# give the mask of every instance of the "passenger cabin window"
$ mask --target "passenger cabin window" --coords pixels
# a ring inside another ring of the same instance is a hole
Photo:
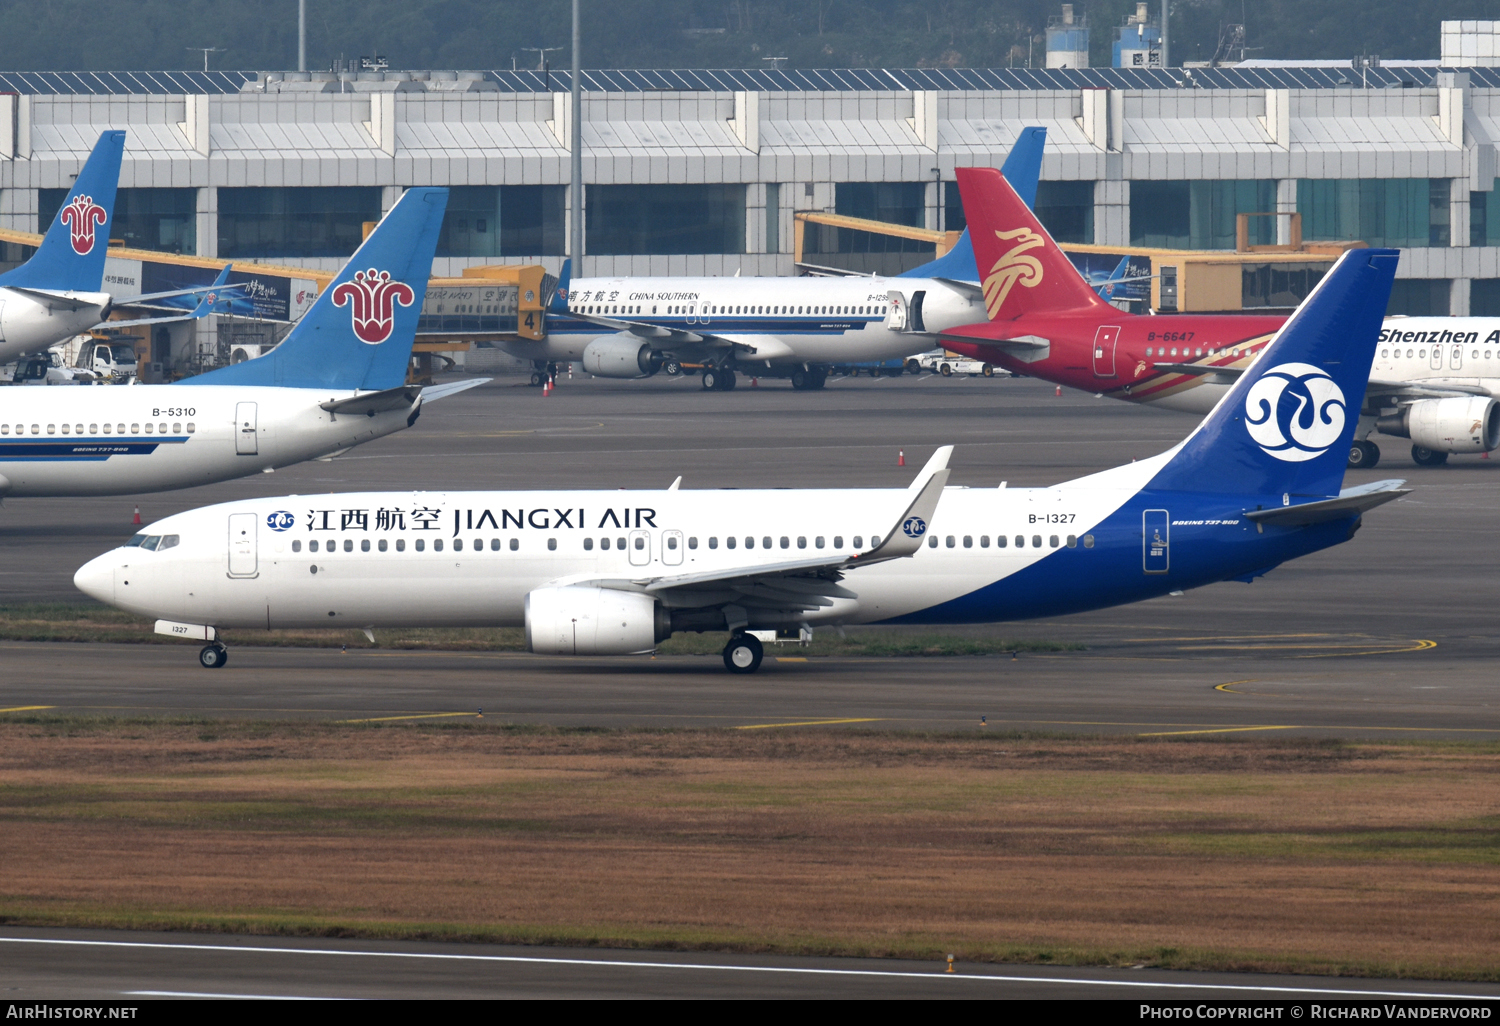
[[[1040,535],[1032,536],[1032,547],[1039,548],[1042,546],[1042,539]]]
[[[293,540],[291,544],[291,551],[298,554],[302,549],[302,542],[299,540]]]
[[[490,547],[491,551],[500,551],[502,546],[500,538],[492,538],[490,541]]]
[[[378,542],[378,549],[381,553],[388,551],[389,544],[387,539],[380,539]]]
[[[937,548],[939,544],[938,538],[934,535],[930,535],[928,541],[929,548]]]
[[[862,536],[854,536],[852,539],[852,547],[859,549],[863,547],[862,542]]]
[[[395,544],[395,548],[397,552],[404,552],[406,543],[404,538],[397,538]]]
[[[420,552],[425,551],[425,539],[419,538],[415,540],[414,545],[415,551]]]
[[[370,539],[362,539],[360,543],[361,552],[367,552],[371,551]]]
[[[950,535],[946,537],[946,546],[949,548],[954,548],[956,544],[955,536]]]
[[[718,547],[718,540],[716,536],[710,536],[708,540],[708,548],[715,551]]]
[[[990,539],[988,535],[980,536],[980,548],[988,548],[990,545]]]
[[[698,540],[696,536],[690,536],[687,540],[687,545],[690,550],[696,550],[698,547]]]
[[[1006,548],[1008,544],[1008,536],[998,535],[996,537],[996,548]]]
[[[600,546],[602,550],[610,550],[610,539],[606,537],[600,539]]]
[[[511,538],[509,544],[510,551],[517,551],[519,548],[519,538]]]
[[[455,552],[462,551],[464,546],[463,540],[460,538],[455,538],[453,541],[453,548]]]
[[[555,551],[557,548],[557,542],[555,538],[549,538],[547,543],[548,551]]]
[[[1070,548],[1077,548],[1077,536],[1073,535],[1068,535],[1066,539],[1066,545]]]
[[[584,551],[592,551],[594,547],[594,543],[592,538],[585,538],[583,544]]]
[[[1095,544],[1095,540],[1093,534],[1086,534],[1083,539],[1084,547],[1089,549],[1093,548]]]
[[[838,550],[843,548],[843,540],[842,536],[834,536],[833,543],[833,548]]]
[[[1019,536],[1015,536],[1015,547],[1020,548],[1025,548],[1025,541],[1024,536],[1017,535]]]
[[[309,543],[309,552],[316,553],[319,551],[319,540],[311,540]]]
[[[444,539],[433,539],[433,551],[440,552],[444,549]]]

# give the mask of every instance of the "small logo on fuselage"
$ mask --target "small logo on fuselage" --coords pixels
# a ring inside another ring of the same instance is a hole
[[[289,511],[278,511],[269,514],[266,521],[269,528],[274,531],[283,532],[294,527],[296,523],[296,517]]]
[[[908,536],[913,538],[922,536],[925,532],[927,528],[926,522],[922,519],[918,517],[911,517],[906,520],[903,525],[903,532]]]
[[[1245,400],[1246,428],[1252,439],[1269,455],[1287,462],[1303,462],[1319,456],[1337,441],[1346,423],[1346,404],[1343,392],[1328,374],[1320,368],[1305,363],[1286,363],[1268,370],[1251,387]]]

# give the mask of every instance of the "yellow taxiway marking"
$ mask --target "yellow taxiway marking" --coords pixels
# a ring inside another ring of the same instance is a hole
[[[30,706],[25,706],[0,709],[0,713],[8,713],[24,711],[34,711],[52,709],[56,707],[48,705],[34,705]]]
[[[1215,690],[1239,694],[1243,694],[1246,692],[1237,692],[1231,685],[1251,683],[1257,679],[1245,679],[1226,683],[1215,686]]]
[[[1203,729],[1177,731],[1144,733],[1138,736],[1171,736],[1195,734],[1208,734],[1288,729],[1297,729],[1296,725],[1262,725],[1257,726]]]
[[[871,722],[881,722],[884,718],[843,718],[839,719],[828,719],[809,721],[770,723],[738,726],[734,728],[742,730],[753,729],[762,729],[782,727],[791,727],[817,725],[826,725]]]
[[[808,662],[807,657],[775,657],[775,661],[779,663],[804,663]]]
[[[478,712],[446,712],[444,713],[416,714],[370,718],[340,720],[335,722],[348,724],[372,722],[380,722],[434,718],[469,717],[480,717]]]

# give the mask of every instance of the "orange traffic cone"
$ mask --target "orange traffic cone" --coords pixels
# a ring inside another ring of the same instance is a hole
[[[758,388],[758,378],[752,377],[751,382],[751,388]]]
[[[134,514],[132,524],[137,526],[142,524],[140,515],[139,506],[137,505],[134,509]]]
[[[904,451],[898,449],[898,460],[897,467],[905,467]]]
[[[1060,386],[1056,386],[1055,395],[1059,397],[1062,395],[1061,388]]]

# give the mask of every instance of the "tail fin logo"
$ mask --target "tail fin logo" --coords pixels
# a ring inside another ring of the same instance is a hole
[[[1269,455],[1286,462],[1303,462],[1319,456],[1339,439],[1346,421],[1346,402],[1343,392],[1326,372],[1309,364],[1287,363],[1268,370],[1250,389],[1245,402],[1247,430],[1253,440]]]
[[[994,231],[995,236],[1002,241],[1018,240],[993,266],[982,284],[989,319],[996,319],[1013,286],[1018,283],[1028,288],[1034,288],[1043,281],[1044,273],[1040,260],[1033,256],[1026,255],[1029,250],[1045,245],[1044,238],[1028,227],[1021,227],[1008,232]]]
[[[373,345],[384,343],[393,333],[395,305],[410,306],[416,301],[413,289],[405,283],[391,278],[390,272],[372,269],[357,272],[352,280],[341,283],[334,289],[331,299],[335,306],[350,306],[353,333],[364,343]]]
[[[95,226],[104,224],[109,218],[104,208],[94,203],[90,196],[79,195],[60,212],[60,221],[69,227],[72,248],[79,255],[87,255],[92,251],[96,240]]]

